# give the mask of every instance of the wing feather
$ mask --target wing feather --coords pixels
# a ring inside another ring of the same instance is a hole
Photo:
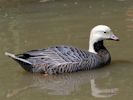
[[[90,53],[86,51],[81,50],[77,48],[69,46],[56,46],[54,47],[50,47],[46,49],[42,49],[29,51],[23,54],[23,57],[22,55],[18,55],[19,57],[26,58],[29,62],[33,63],[33,72],[45,72],[50,74],[57,73],[70,72],[82,70],[91,69],[95,66],[99,64],[99,62],[95,62],[95,61],[99,61],[97,57],[92,53]]]

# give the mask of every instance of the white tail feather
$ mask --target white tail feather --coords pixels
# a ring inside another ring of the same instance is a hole
[[[24,59],[18,57],[13,54],[6,52],[5,51],[5,55],[12,58],[20,61],[25,63],[32,64],[32,63]]]

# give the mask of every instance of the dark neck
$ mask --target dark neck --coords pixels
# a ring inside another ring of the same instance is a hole
[[[104,48],[103,40],[101,41],[97,41],[99,42],[94,43],[94,49],[97,53],[98,52],[102,49],[102,50],[106,50],[105,46]]]
[[[108,51],[104,46],[103,41],[99,41],[95,43],[94,44],[94,48],[95,50],[102,59],[104,65],[105,64],[109,64],[111,60],[111,59],[110,55]]]

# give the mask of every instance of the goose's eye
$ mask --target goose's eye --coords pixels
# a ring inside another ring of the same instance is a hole
[[[104,33],[107,33],[105,30]]]

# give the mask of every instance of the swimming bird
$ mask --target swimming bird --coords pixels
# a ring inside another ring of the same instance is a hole
[[[34,73],[54,74],[58,74],[68,72],[68,73],[75,72],[83,70],[88,70],[102,67],[110,63],[111,61],[111,57],[109,51],[105,48],[104,44],[104,40],[113,40],[117,41],[120,39],[116,36],[115,36],[110,27],[109,27],[105,25],[96,25],[90,32],[89,49],[88,51],[82,50],[78,48],[70,46],[61,45],[57,46],[49,47],[45,49],[41,49],[28,51],[22,54],[18,54],[16,55],[6,52],[4,54],[10,57],[14,60],[18,62],[22,67],[23,68],[27,71]]]

